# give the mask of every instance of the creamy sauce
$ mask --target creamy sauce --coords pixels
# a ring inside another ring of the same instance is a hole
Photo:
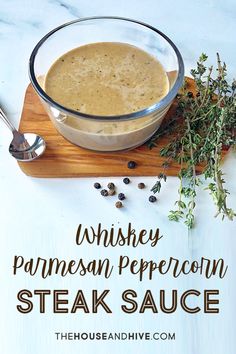
[[[99,42],[86,45],[76,48],[66,53],[57,60],[49,70],[45,79],[44,87],[46,92],[51,98],[65,107],[81,112],[94,115],[106,116],[128,114],[148,107],[159,101],[168,93],[169,87],[169,83],[167,75],[164,69],[158,60],[144,51],[136,47],[125,43],[107,42]]]

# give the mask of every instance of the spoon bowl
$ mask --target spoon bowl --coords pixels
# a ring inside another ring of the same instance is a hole
[[[42,155],[45,150],[46,146],[44,139],[40,136],[33,133],[26,133],[22,134],[24,140],[17,145],[16,146],[15,136],[13,139],[9,147],[9,153],[15,158],[19,161],[31,161],[36,159],[40,156]]]
[[[40,136],[34,133],[22,133],[18,132],[9,120],[3,110],[0,107],[0,117],[7,126],[11,131],[13,135],[13,139],[9,147],[9,152],[13,157],[19,161],[23,161],[25,162],[34,160],[43,154],[45,150],[46,146],[45,140]]]

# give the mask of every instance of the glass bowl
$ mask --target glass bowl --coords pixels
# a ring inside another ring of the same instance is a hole
[[[98,151],[117,151],[135,148],[149,139],[159,127],[164,117],[183,82],[184,74],[183,60],[179,51],[171,40],[164,34],[150,25],[134,20],[124,18],[103,16],[78,19],[62,25],[54,29],[42,38],[35,47],[30,57],[29,64],[29,73],[32,84],[40,98],[52,122],[60,134],[72,143],[85,148]],[[118,116],[97,116],[76,111],[66,108],[48,96],[44,89],[44,80],[49,69],[58,58],[67,52],[77,47],[96,42],[115,42],[126,43],[140,48],[158,59],[167,73],[169,81],[169,90],[166,96],[156,103],[139,111]]]

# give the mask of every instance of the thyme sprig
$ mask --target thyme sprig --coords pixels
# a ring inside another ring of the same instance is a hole
[[[170,211],[169,218],[171,220],[178,221],[183,218],[185,223],[191,229],[194,225],[194,211],[196,204],[197,188],[202,184],[203,179],[210,180],[205,190],[208,190],[213,199],[216,209],[216,216],[221,215],[223,220],[226,217],[231,220],[236,216],[235,212],[227,206],[227,197],[229,193],[225,186],[224,175],[221,168],[222,151],[236,145],[236,81],[234,80],[231,85],[226,79],[227,73],[226,64],[221,62],[219,54],[217,52],[217,67],[214,72],[213,66],[206,68],[206,62],[208,58],[205,54],[201,55],[197,63],[197,67],[190,71],[196,87],[196,94],[188,90],[188,85],[185,84],[181,91],[181,93],[177,95],[178,105],[175,113],[170,120],[149,142],[149,146],[153,147],[161,136],[165,134],[172,134],[172,139],[160,152],[161,156],[166,157],[166,161],[163,165],[163,173],[160,174],[156,183],[151,190],[155,193],[160,193],[162,185],[162,181],[166,181],[165,169],[172,161],[176,161],[180,165],[178,176],[180,181],[180,185],[178,191],[179,198],[175,203],[175,208]],[[203,166],[202,176],[199,176],[197,172],[199,164]]]

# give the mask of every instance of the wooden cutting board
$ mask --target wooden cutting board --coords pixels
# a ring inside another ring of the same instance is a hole
[[[45,177],[49,178],[62,177],[123,176],[157,176],[163,169],[162,164],[166,160],[159,155],[160,149],[168,143],[168,137],[161,138],[158,143],[158,146],[151,150],[145,145],[129,151],[124,152],[100,153],[87,150],[72,144],[62,137],[56,130],[51,122],[31,84],[30,84],[26,91],[23,109],[19,129],[22,132],[33,132],[38,134],[45,139],[47,146],[45,153],[37,160],[30,162],[19,162],[20,169],[27,175],[35,177]],[[166,171],[168,175],[177,175],[179,168],[177,164],[172,164]],[[134,169],[127,169],[127,162],[131,160],[137,161],[137,167]],[[173,112],[174,104],[167,113],[166,120]],[[192,80],[188,83],[192,86]]]

